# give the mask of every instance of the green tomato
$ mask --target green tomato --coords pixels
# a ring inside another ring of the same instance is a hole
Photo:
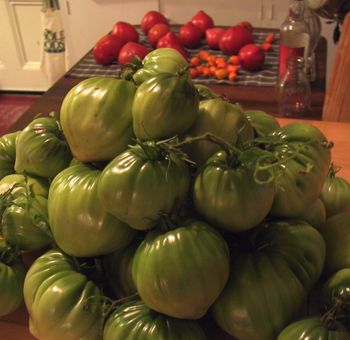
[[[326,209],[327,218],[328,218],[342,212],[349,211],[350,209],[350,183],[343,178],[336,176],[336,172],[333,166],[331,166],[330,170],[323,186],[320,196],[320,198],[324,204]]]
[[[253,127],[254,128],[255,136],[258,137],[265,136],[272,132],[280,127],[280,125],[276,118],[269,114],[263,111],[255,110],[249,110],[244,112],[248,120]]]
[[[16,172],[20,173],[24,172],[30,174],[50,179],[54,177],[62,170],[68,166],[72,158],[72,156],[68,145],[64,138],[63,134],[56,119],[49,117],[42,117],[33,120],[26,128],[19,133],[16,143],[16,157],[15,168]]]
[[[122,298],[130,296],[136,293],[136,288],[132,278],[132,265],[133,259],[140,242],[135,242],[120,250],[114,252],[103,257],[103,264],[106,275],[106,278],[110,287],[114,294],[118,298]]]
[[[49,189],[49,183],[46,179],[38,177],[26,175],[18,174],[13,174],[6,176],[0,180],[0,195],[6,195],[7,192],[12,199],[24,194],[30,194],[31,191],[34,195],[38,195],[47,198]]]
[[[346,303],[350,304],[350,266],[349,268],[345,268],[335,272],[334,274],[330,276],[327,280],[322,286],[320,297],[323,306],[330,308],[335,304],[336,300],[340,299]],[[350,322],[350,314],[348,318]]]
[[[212,307],[212,313],[219,326],[225,331],[238,339],[246,340],[266,340],[275,339],[281,330],[298,316],[305,302],[308,293],[319,278],[323,268],[325,253],[325,246],[323,238],[318,231],[306,223],[301,221],[286,220],[266,223],[252,230],[246,235],[242,235],[243,239],[238,238],[237,247],[231,261],[230,278],[223,291]]]
[[[334,325],[332,327],[328,327],[326,323],[322,321],[322,319],[318,317],[310,317],[294,322],[286,327],[282,332],[278,335],[277,340],[350,340],[350,334],[345,327],[338,322],[334,322]]]
[[[49,245],[52,241],[52,237],[48,220],[47,203],[47,199],[41,196],[28,197],[23,195],[13,200],[6,208],[3,213],[1,222],[2,226],[2,232],[8,243],[17,249],[25,251],[33,251],[41,249]]]
[[[162,73],[166,72],[170,73],[175,74],[179,72],[183,72],[188,66],[188,62],[179,52],[172,48],[159,48],[161,49],[156,49],[147,54],[142,61],[142,68],[137,71],[133,76],[133,79],[138,86],[150,78]],[[190,75],[186,72],[188,79]]]
[[[260,183],[255,176],[255,160],[266,153],[259,150],[257,155],[252,149],[244,155],[238,156],[233,162],[230,156],[225,152],[221,151],[212,156],[200,170],[199,174],[195,178],[193,198],[196,211],[206,220],[214,226],[222,228],[231,231],[242,231],[250,229],[259,224],[267,215],[271,208],[275,192],[275,187],[273,182],[265,183]],[[243,161],[240,161],[243,157],[247,158]],[[249,164],[248,160],[254,164]]]
[[[271,211],[271,215],[283,217],[297,217],[303,213],[306,207],[311,205],[320,195],[330,164],[331,156],[329,147],[326,138],[319,129],[311,125],[304,123],[291,123],[272,132],[270,135],[274,140],[271,146],[272,150],[276,155],[284,160],[279,175],[276,180],[276,186],[277,190]],[[291,153],[295,156],[291,158]]]
[[[81,164],[70,167],[64,170],[55,177],[50,187],[48,202],[48,210],[50,226],[55,240],[58,246],[69,255],[81,257],[86,257],[97,256],[110,253],[125,246],[131,242],[136,233],[130,227],[117,219],[106,211],[99,200],[97,190],[101,171],[90,166]]]
[[[133,139],[132,123],[132,114],[131,110],[136,88],[132,82],[120,79],[97,77],[85,79],[68,92],[63,101],[60,113],[60,120],[64,134],[75,158],[82,162],[107,161],[112,159],[118,154],[126,149]]]
[[[99,183],[99,197],[105,209],[119,219],[137,230],[147,230],[152,228],[156,225],[160,218],[161,213],[169,213],[174,209],[175,205],[185,200],[189,191],[190,181],[190,175],[186,164],[173,153],[167,153],[153,143],[147,143],[139,145],[133,146],[110,162],[103,171]]]
[[[132,108],[133,124],[133,129],[136,137],[142,140],[164,139],[185,133],[191,126],[194,122],[197,116],[199,99],[197,92],[193,84],[186,77],[169,73],[162,73],[149,79],[140,85],[136,92]]]
[[[252,126],[246,118],[240,106],[238,105],[232,104],[220,98],[215,98],[201,101],[199,107],[199,113],[195,122],[186,134],[186,138],[201,136],[207,133],[211,133],[234,145],[239,145],[253,139],[254,134]],[[216,152],[220,150],[220,146],[209,141],[197,141],[186,146],[185,151],[189,156],[191,160],[195,161],[198,165],[202,165],[210,157]]]
[[[15,311],[23,302],[23,286],[24,280],[26,273],[27,268],[20,259],[16,256],[11,255],[11,249],[1,237],[0,239],[0,317],[8,314]]]
[[[208,99],[212,99],[217,98],[220,96],[217,94],[207,86],[202,84],[197,84],[199,83],[195,84],[194,85],[199,95],[200,101]]]
[[[303,220],[307,222],[312,226],[317,229],[321,229],[325,223],[326,221],[326,212],[325,207],[322,201],[318,198],[309,206],[305,210],[298,218],[298,219]]]
[[[206,340],[206,336],[201,328],[195,321],[189,320],[176,319],[165,315],[160,314],[151,310],[141,301],[134,301],[125,303],[116,309],[107,320],[104,327],[103,340],[110,340],[122,339],[135,340]]]
[[[102,295],[99,288],[83,273],[76,260],[68,256],[61,251],[52,249],[36,259],[30,268],[25,278],[24,285],[24,299],[29,315],[29,319],[30,331],[33,336],[39,339],[52,340],[75,340],[80,339],[93,340],[102,339],[101,331],[103,326],[102,307]]]
[[[139,247],[134,257],[132,269],[133,279],[140,297],[148,307],[158,312],[174,317],[184,319],[199,319],[204,315],[219,295],[226,283],[229,273],[229,251],[226,243],[222,236],[206,223],[194,220],[165,233],[159,230],[150,231]]]
[[[6,134],[0,137],[0,180],[4,177],[8,175],[12,174],[15,172],[14,168],[16,157],[16,139],[19,133],[19,132],[20,131],[12,133]]]
[[[326,253],[325,270],[329,275],[341,269],[346,268],[350,268],[350,212],[344,212],[333,216],[327,220],[323,228],[320,230],[326,242],[327,251]]]

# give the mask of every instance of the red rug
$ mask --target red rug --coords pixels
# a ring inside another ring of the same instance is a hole
[[[19,119],[29,107],[33,104],[35,100],[39,98],[40,95],[32,95],[4,94],[0,94],[0,136],[6,133],[7,129]]]

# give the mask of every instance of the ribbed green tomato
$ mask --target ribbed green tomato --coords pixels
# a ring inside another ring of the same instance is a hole
[[[309,124],[303,123],[292,123],[273,131],[270,135],[274,140],[275,144],[271,145],[272,151],[285,160],[281,166],[281,171],[276,180],[276,184],[277,190],[271,211],[271,215],[285,217],[297,217],[304,212],[305,208],[318,198],[321,192],[330,164],[331,158],[330,149],[327,143],[327,139],[319,129]],[[290,159],[292,153],[294,153],[294,157]]]
[[[200,170],[195,179],[193,197],[195,209],[203,218],[214,226],[235,232],[251,229],[261,222],[267,215],[271,208],[275,192],[275,187],[273,182],[265,183],[259,183],[257,178],[255,178],[255,163],[258,156],[263,156],[265,152],[258,150],[258,154],[250,150],[244,154],[245,160],[241,161],[242,156],[236,156],[233,162],[226,152],[220,151],[213,155]]]
[[[158,230],[150,231],[139,247],[133,260],[132,273],[137,290],[142,301],[151,309],[170,316],[183,319],[199,319],[205,314],[225,286],[229,273],[229,251],[226,243],[222,236],[211,227],[205,223],[194,219],[173,230],[165,232]]]
[[[68,145],[64,138],[63,134],[56,119],[49,117],[42,117],[33,120],[26,128],[19,133],[16,143],[16,157],[15,168],[16,172],[20,173],[24,172],[30,174],[50,179],[57,175],[62,170],[68,166],[72,158],[72,156]]]
[[[103,264],[107,280],[110,287],[114,294],[117,298],[121,298],[130,296],[136,293],[136,288],[132,278],[132,262],[137,249],[140,243],[139,241],[136,241],[122,249],[107,255],[103,256]]]
[[[187,60],[176,50],[172,48],[160,48],[152,51],[146,55],[142,62],[142,67],[133,75],[133,79],[137,85],[139,85],[150,78],[162,73],[166,72],[174,74],[178,72],[183,72],[188,65]],[[188,79],[189,77],[188,71],[187,75]]]
[[[194,85],[199,95],[199,97],[200,101],[209,99],[213,99],[219,97],[219,95],[215,93],[212,89],[205,85],[196,83]]]
[[[48,210],[50,226],[55,240],[59,247],[68,254],[73,256],[84,257],[97,256],[110,253],[125,246],[131,242],[135,234],[134,230],[114,217],[105,210],[98,198],[97,189],[101,171],[88,165],[81,164],[67,168],[57,175],[50,186],[48,202]]]
[[[341,269],[337,271],[327,279],[327,280],[322,286],[320,297],[321,302],[323,306],[327,306],[328,308],[332,307],[335,303],[336,299],[341,299],[349,304],[348,310],[350,311],[350,267],[348,268]],[[348,315],[349,323],[350,321],[350,315]]]
[[[318,317],[309,317],[304,319],[297,321],[289,325],[278,335],[277,340],[350,340],[350,334],[345,327],[338,322],[334,322],[333,327],[330,327]]]
[[[254,128],[255,136],[259,137],[261,136],[265,136],[272,132],[280,127],[280,125],[276,118],[270,114],[267,113],[263,111],[257,110],[248,110],[244,112],[248,120],[253,127]]]
[[[327,218],[328,218],[342,212],[349,211],[350,209],[350,183],[345,179],[337,176],[334,168],[332,166],[325,181],[320,195],[320,198],[324,204],[326,209]]]
[[[102,310],[102,295],[100,289],[84,274],[76,259],[71,258],[59,250],[52,249],[36,259],[30,268],[25,278],[24,285],[24,299],[29,315],[29,326],[31,334],[38,339],[53,340],[75,340],[79,339],[96,340],[103,338],[101,332],[103,323]]]
[[[47,198],[49,189],[49,183],[46,179],[38,177],[26,175],[18,174],[13,174],[6,176],[0,180],[0,195],[4,194],[9,191],[11,191],[11,198],[14,198],[24,194],[30,191],[30,190],[36,195],[42,196]]]
[[[318,231],[306,223],[299,221],[286,220],[266,223],[252,230],[240,241],[239,236],[235,253],[231,258],[230,278],[223,291],[212,307],[212,313],[219,326],[228,333],[240,340],[270,340],[275,339],[281,330],[298,316],[310,289],[318,280],[323,269],[325,250],[324,240]]]
[[[245,116],[240,106],[235,104],[230,103],[220,98],[215,98],[201,101],[199,107],[199,113],[197,118],[191,128],[186,134],[185,138],[189,138],[203,135],[207,133],[211,133],[234,145],[238,144],[239,145],[254,138],[254,132],[251,125]],[[186,146],[185,150],[189,157],[199,165],[203,164],[204,162],[216,152],[220,150],[220,146],[209,141],[197,141]]]
[[[333,216],[327,220],[324,226],[320,230],[325,240],[326,244],[327,251],[326,253],[325,270],[329,275],[341,269],[346,268],[350,268],[350,212],[344,212]]]
[[[326,212],[325,207],[322,201],[318,197],[311,205],[307,207],[304,211],[298,218],[307,222],[312,226],[317,229],[321,229],[326,221]]]
[[[14,166],[16,158],[16,139],[19,133],[19,132],[20,131],[12,133],[6,134],[0,137],[0,180],[4,177],[11,174],[15,173]]]
[[[49,227],[47,207],[47,199],[41,196],[32,196],[28,197],[23,195],[16,198],[7,206],[3,213],[1,221],[2,229],[3,234],[8,243],[17,249],[25,251],[31,251],[38,250],[49,245],[52,241],[52,235]]]
[[[164,139],[185,133],[189,129],[196,119],[198,111],[199,96],[193,84],[184,74],[180,75],[176,75],[169,73],[161,73],[144,82],[139,86],[136,92],[132,108],[133,124],[133,129],[136,137],[142,140]]]
[[[76,159],[83,162],[106,161],[110,160],[125,149],[131,143],[133,138],[132,123],[132,114],[131,110],[136,88],[133,83],[125,80],[112,78],[94,77],[93,78],[85,79],[68,92],[63,101],[60,113],[60,120],[63,131],[73,154]]]
[[[191,320],[177,319],[155,312],[150,309],[141,301],[132,301],[123,304],[114,311],[108,319],[104,327],[103,340],[116,340],[120,339],[135,340],[205,340],[207,339],[202,329],[196,322]]]
[[[27,268],[18,257],[11,255],[11,250],[4,240],[0,237],[0,317],[8,314],[14,311],[22,304],[23,300],[23,284]]]
[[[122,221],[134,228],[140,230],[145,230],[153,228],[159,220],[161,213],[170,213],[177,203],[181,202],[187,198],[190,184],[190,175],[186,164],[173,153],[167,153],[153,143],[146,144],[133,146],[110,162],[103,171],[99,183],[99,197],[105,209]]]

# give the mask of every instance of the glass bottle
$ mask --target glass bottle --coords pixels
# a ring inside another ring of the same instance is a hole
[[[311,98],[311,93],[310,84],[305,72],[304,58],[292,56],[288,59],[286,72],[278,84],[278,104],[279,114],[284,117],[301,117],[307,114],[310,110]]]
[[[304,18],[304,8],[305,10],[304,0],[290,0],[289,13],[287,17],[280,27],[280,42],[279,65],[279,77],[281,77],[286,73],[287,61],[291,56],[303,57],[306,61],[309,56],[310,38],[310,34],[309,27]]]

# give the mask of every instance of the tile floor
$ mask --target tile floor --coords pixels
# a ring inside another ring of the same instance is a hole
[[[35,100],[39,98],[40,94],[17,94],[1,93],[0,91],[0,136],[6,133],[7,129],[32,105]]]

